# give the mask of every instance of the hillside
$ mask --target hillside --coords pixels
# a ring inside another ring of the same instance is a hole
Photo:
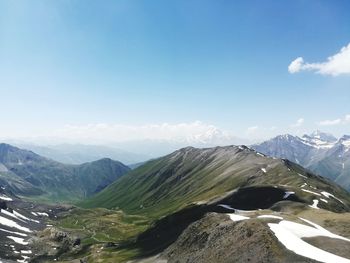
[[[30,151],[17,148],[7,144],[0,144],[0,181],[9,191],[22,196],[51,201],[74,201],[91,195],[101,190],[121,176],[131,169],[119,162],[108,159],[104,159],[80,165],[67,165],[45,158]]]
[[[312,205],[315,195],[309,193],[313,188],[322,190],[344,199],[343,204],[335,199],[328,203],[320,203],[321,206],[331,210],[348,210],[350,198],[344,190],[327,180],[312,174],[300,166],[287,161],[267,157],[244,146],[228,146],[200,149],[190,147],[184,148],[164,157],[151,161],[132,171],[93,197],[81,203],[82,207],[94,207],[119,208],[129,213],[142,214],[148,214],[153,217],[162,216],[194,203],[205,203],[227,195],[236,189],[244,187],[260,187],[265,186],[276,187],[283,192],[289,191],[294,192],[297,197]]]

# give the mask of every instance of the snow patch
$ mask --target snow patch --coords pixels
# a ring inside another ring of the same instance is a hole
[[[43,212],[36,212],[36,214],[40,216],[44,216],[49,217],[49,215],[47,213]]]
[[[7,230],[0,228],[0,232],[1,231],[8,233],[17,235],[21,236],[25,236],[23,237],[27,236],[27,234],[16,232]]]
[[[6,201],[13,201],[13,199],[4,195],[0,195],[0,199]]]
[[[299,173],[298,174],[298,175],[306,179],[307,179],[307,177]]]
[[[344,204],[344,202],[338,198],[334,196],[334,195],[324,191],[322,191],[321,194],[325,196],[327,198],[332,197],[337,200],[343,204]]]
[[[26,217],[18,212],[14,210],[13,211],[14,215],[15,215],[20,218],[25,220],[30,221],[37,223],[41,223],[37,220],[31,219],[27,217]]]
[[[15,222],[11,220],[4,217],[0,216],[0,224],[13,228],[16,228],[22,231],[27,232],[33,232],[30,229],[25,227],[21,226]]]
[[[315,192],[305,189],[300,189],[305,192],[306,192],[319,196],[321,196],[321,194]]]
[[[231,220],[234,221],[238,221],[250,219],[249,217],[239,215],[235,214],[228,214]]]
[[[24,241],[24,239],[22,238],[11,236],[7,236],[7,238],[11,239],[15,242],[19,244],[26,245],[28,245],[28,242]]]
[[[299,255],[322,262],[327,263],[350,263],[350,260],[320,249],[305,242],[300,238],[307,237],[324,236],[328,237],[341,239],[349,241],[349,240],[343,237],[336,235],[321,227],[305,219],[301,219],[306,222],[316,227],[316,228],[304,225],[289,221],[283,220],[278,223],[269,223],[268,225],[280,242],[288,249]]]
[[[285,199],[289,197],[290,195],[295,194],[295,193],[296,192],[289,191],[285,192],[285,195],[283,197],[283,199]]]
[[[350,239],[344,237],[339,235],[333,234],[333,233],[329,231],[317,224],[309,220],[299,217],[299,219],[300,219],[316,228],[317,230],[321,232],[323,236],[326,236],[332,238],[339,239],[350,242]]]
[[[21,221],[23,221],[23,220],[19,218],[14,214],[6,210],[2,209],[0,209],[2,211],[0,212],[6,215]]]
[[[314,204],[310,205],[308,206],[315,209],[321,209],[317,206],[319,202],[319,200],[315,199],[314,198],[313,203]]]
[[[231,210],[235,210],[235,209],[228,205],[222,204],[220,204],[217,206],[221,207]]]
[[[27,263],[28,261],[26,260],[30,258],[30,257],[22,255],[22,258],[24,259],[17,259],[17,262],[22,263]]]

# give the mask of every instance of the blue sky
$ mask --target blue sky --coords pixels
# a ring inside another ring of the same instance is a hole
[[[2,122],[0,137],[62,136],[68,136],[67,125],[80,129],[82,133],[97,124],[131,127],[170,124],[192,124],[196,121],[243,138],[263,138],[286,132],[297,134],[320,129],[339,135],[350,132],[350,122],[346,117],[350,112],[350,74],[320,74],[312,70],[305,70],[292,74],[288,70],[289,63],[302,56],[307,63],[324,62],[350,43],[350,1],[299,0],[287,1],[230,1],[226,0],[130,1],[8,1],[0,0],[0,118]]]

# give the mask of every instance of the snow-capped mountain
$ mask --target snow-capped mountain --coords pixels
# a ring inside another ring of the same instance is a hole
[[[308,135],[304,135],[301,137],[289,135],[281,135],[261,143],[250,146],[257,151],[270,156],[280,158],[284,158],[299,164],[315,172],[336,182],[350,191],[350,135],[345,135],[338,139],[330,134],[317,131]]]
[[[302,141],[303,139],[304,143],[309,145],[315,148],[320,149],[325,148],[329,148],[333,147],[336,142],[337,142],[337,138],[332,135],[332,134],[325,133],[318,131],[316,131],[309,135],[306,135],[306,134],[302,136]]]

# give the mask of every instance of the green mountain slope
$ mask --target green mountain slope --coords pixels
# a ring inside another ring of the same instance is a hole
[[[154,218],[160,217],[176,211],[195,203],[206,203],[229,196],[236,189],[246,187],[259,187],[268,186],[280,189],[282,193],[289,191],[294,192],[293,196],[312,206],[314,199],[321,197],[321,191],[331,193],[342,201],[333,198],[328,203],[319,201],[319,206],[334,211],[345,211],[349,209],[350,199],[348,194],[340,187],[321,177],[312,174],[300,166],[285,160],[269,158],[244,146],[228,146],[203,149],[198,149],[190,147],[179,150],[167,156],[151,161],[129,173],[93,197],[83,201],[80,205],[87,208],[97,207],[118,208],[128,213],[141,214]],[[283,199],[283,194],[278,198]]]
[[[11,191],[15,194],[43,200],[56,201],[75,201],[91,195],[101,190],[105,187],[130,170],[131,169],[119,162],[108,159],[104,159],[80,165],[66,165],[40,156],[30,151],[20,149],[7,144],[0,144],[0,181]]]

